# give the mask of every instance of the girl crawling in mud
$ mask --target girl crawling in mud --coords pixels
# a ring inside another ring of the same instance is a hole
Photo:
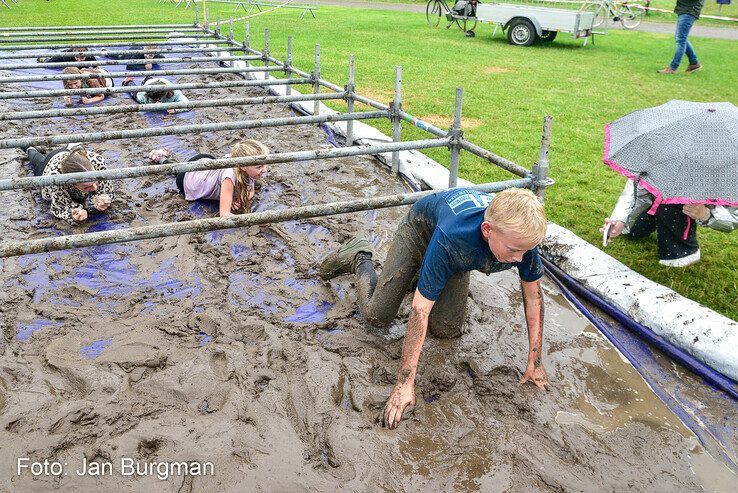
[[[252,203],[255,193],[255,181],[261,178],[267,170],[266,164],[258,166],[240,167],[211,170],[194,171],[176,174],[176,183],[180,193],[184,195],[186,200],[193,201],[202,199],[219,201],[219,212],[220,218],[235,213],[247,213],[251,211]],[[234,145],[228,157],[234,158],[269,154],[269,149],[262,142],[255,140],[245,140]],[[160,162],[169,157],[165,150],[156,150],[151,153],[150,157],[153,161]],[[194,161],[201,159],[215,159],[213,155],[199,154],[188,160]]]
[[[96,68],[86,68],[68,67],[63,70],[63,74],[98,74],[101,76],[87,79],[69,79],[63,81],[64,89],[97,88],[113,87],[113,82],[112,78],[103,76],[108,73],[104,69]],[[100,102],[106,98],[106,94],[99,94],[94,96],[82,95],[81,100],[82,104],[90,104]],[[68,106],[73,104],[71,96],[64,96],[64,103]]]
[[[87,201],[95,210],[104,211],[110,207],[113,199],[113,188],[111,183],[106,181],[95,181],[75,184],[47,186],[42,188],[41,194],[44,199],[51,202],[50,213],[56,217],[65,220],[71,224],[84,222],[89,215],[85,205]],[[30,147],[25,150],[35,176],[106,170],[103,157],[98,154],[80,147],[72,149],[64,148],[58,149],[45,153],[34,147]]]

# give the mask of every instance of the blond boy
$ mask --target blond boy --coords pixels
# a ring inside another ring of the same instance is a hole
[[[536,245],[542,241],[546,228],[545,213],[539,200],[529,190],[509,189],[495,195],[484,194],[470,189],[460,188],[434,194],[416,202],[398,227],[379,280],[373,267],[371,246],[365,238],[354,238],[324,260],[319,269],[320,276],[326,280],[348,272],[356,274],[359,305],[366,320],[374,326],[388,326],[395,317],[405,294],[411,287],[414,279],[418,279],[405,336],[398,379],[384,410],[383,421],[391,430],[397,426],[406,407],[415,404],[414,382],[420,354],[427,330],[437,338],[459,337],[465,319],[470,271],[477,270],[488,274],[518,267],[529,339],[529,352],[527,366],[520,383],[531,382],[544,390],[549,383],[542,363],[543,303],[540,280],[543,274],[543,266]]]

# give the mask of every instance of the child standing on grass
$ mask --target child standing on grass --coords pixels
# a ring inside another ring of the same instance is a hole
[[[179,191],[185,196],[186,200],[191,201],[202,199],[219,201],[219,212],[220,218],[235,213],[250,213],[255,192],[255,180],[262,178],[267,169],[267,165],[196,171],[177,174],[176,181]],[[254,140],[245,140],[234,145],[231,149],[230,157],[234,158],[269,154],[269,149],[261,142]],[[201,154],[194,157],[190,161],[206,158],[214,159],[213,156]]]

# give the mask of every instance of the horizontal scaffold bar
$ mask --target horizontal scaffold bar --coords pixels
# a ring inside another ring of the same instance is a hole
[[[151,77],[167,75],[203,75],[226,74],[236,74],[248,72],[283,71],[278,67],[253,67],[227,67],[192,69],[167,69],[101,73],[61,74],[30,75],[24,76],[0,77],[0,83],[32,82],[47,81],[79,80],[103,77],[108,78],[143,77]]]
[[[0,50],[7,51],[21,51],[45,49],[102,48],[107,47],[139,46],[143,47],[148,46],[170,46],[193,45],[219,45],[230,44],[229,42],[218,39],[199,40],[185,39],[181,39],[176,41],[160,41],[138,42],[106,43],[63,44],[58,44],[48,45],[44,44],[28,45],[0,45]]]
[[[35,42],[41,43],[62,41],[111,40],[149,39],[153,40],[161,38],[170,38],[166,35],[145,34],[139,35],[132,34],[126,35],[106,35],[84,35],[68,37],[55,37],[51,35],[44,39],[30,38],[11,38],[5,39],[5,36],[0,36],[0,43]],[[186,38],[195,40],[200,39],[200,40],[212,37],[204,34],[186,34],[181,36],[171,36],[174,38]]]
[[[81,68],[114,65],[119,65],[134,64],[141,65],[149,63],[163,64],[174,63],[220,62],[241,60],[245,61],[250,60],[258,60],[262,59],[258,55],[242,56],[230,56],[177,57],[151,58],[152,59],[140,58],[110,60],[55,62],[48,62],[20,63],[16,64],[0,65],[0,70],[11,70],[45,68],[59,68],[74,67]]]
[[[297,162],[365,155],[375,155],[387,152],[445,147],[449,144],[449,138],[443,139],[432,139],[347,147],[292,152],[234,158],[208,159],[186,162],[178,162],[86,172],[28,177],[19,177],[0,180],[0,191],[33,189],[53,185],[64,185],[102,180],[115,180],[156,175],[170,175],[182,172],[219,169],[238,167]]]
[[[296,220],[407,205],[411,205],[424,197],[437,192],[437,190],[427,191],[330,203],[251,213],[185,221],[167,224],[144,226],[23,241],[7,242],[0,244],[0,257],[5,257],[125,242],[207,232],[211,231]],[[529,178],[471,186],[483,192],[494,193],[510,188],[530,188],[533,181]]]
[[[231,98],[200,100],[185,102],[141,104],[133,104],[106,106],[99,106],[11,112],[0,112],[0,121],[77,116],[142,112],[147,111],[165,111],[171,109],[190,109],[261,104],[284,103],[307,101],[344,99],[345,95],[338,93],[319,93],[288,96],[266,96],[243,98]]]
[[[15,148],[24,148],[37,145],[48,146],[87,142],[99,142],[109,140],[131,139],[171,135],[188,134],[202,132],[235,130],[305,124],[313,124],[337,121],[360,120],[384,118],[388,117],[388,112],[373,111],[347,114],[337,114],[313,116],[289,117],[255,120],[249,120],[173,126],[85,133],[79,134],[68,134],[38,137],[13,138],[0,140],[0,149]]]
[[[156,53],[161,54],[171,54],[180,55],[186,53],[205,53],[232,52],[243,51],[242,47],[219,46],[219,47],[181,48],[167,48],[163,50],[157,50]],[[146,53],[151,53],[151,50],[145,50],[142,45],[139,49],[113,50],[89,50],[84,53],[87,56],[104,57],[112,55],[142,55]],[[0,52],[0,60],[37,58],[42,57],[49,57],[58,55],[61,53],[53,52],[37,53],[32,54],[24,53],[20,53]],[[36,49],[45,47],[35,46]],[[0,69],[4,69],[1,64]],[[68,52],[67,55],[72,56]],[[257,58],[262,59],[258,55]]]
[[[93,29],[120,29],[124,28],[129,29],[142,28],[160,28],[183,29],[187,29],[202,30],[200,28],[191,24],[155,24],[133,25],[112,25],[90,26],[46,26],[6,27],[0,28],[0,32],[29,30],[38,31],[76,30]]]
[[[67,89],[0,92],[0,100],[7,99],[32,98],[63,96],[110,94],[141,92],[157,92],[162,90],[162,86],[143,85],[145,86],[131,86],[100,88]],[[312,79],[300,78],[292,79],[271,79],[267,81],[261,80],[240,80],[213,82],[179,83],[166,86],[166,90],[204,89],[219,88],[247,87],[292,84],[304,84],[311,83]],[[260,71],[264,70],[263,66]]]
[[[479,157],[483,158],[496,165],[518,176],[528,176],[531,171],[511,161],[466,140],[461,140],[461,148]]]

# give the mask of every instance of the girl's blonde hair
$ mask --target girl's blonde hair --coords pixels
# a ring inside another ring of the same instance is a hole
[[[65,67],[62,73],[65,74],[78,74],[76,75],[82,74],[82,71],[77,67]],[[65,89],[70,89],[69,84],[71,82],[78,79],[67,79],[63,80],[63,85]]]
[[[269,148],[260,141],[250,139],[239,142],[232,146],[230,156],[233,157],[244,157],[262,155],[266,155],[270,153]],[[241,205],[241,209],[237,212],[251,212],[251,200],[249,197],[249,177],[246,172],[237,167],[235,168],[236,184],[236,194]]]
[[[542,241],[546,232],[546,218],[544,208],[537,196],[527,189],[511,188],[497,193],[485,212],[484,219],[489,222],[499,231],[509,234],[513,234],[536,245]]]
[[[60,172],[64,174],[81,172],[94,171],[94,167],[90,160],[88,159],[86,151],[82,148],[76,148],[61,160],[59,167]]]

